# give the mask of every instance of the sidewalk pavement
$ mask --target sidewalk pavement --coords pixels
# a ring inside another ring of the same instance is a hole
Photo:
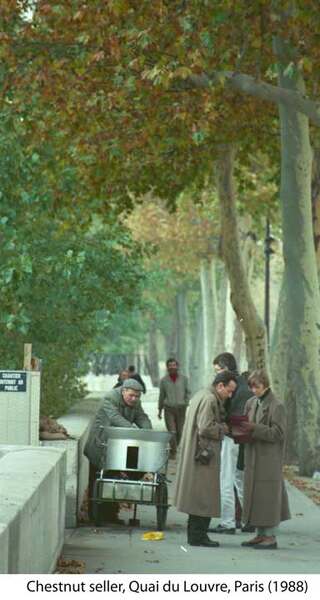
[[[227,573],[236,574],[257,573],[320,574],[320,526],[319,522],[320,508],[301,492],[288,484],[289,499],[292,518],[280,526],[277,538],[279,549],[272,551],[257,551],[253,549],[241,547],[241,542],[253,536],[238,532],[234,535],[209,535],[213,539],[218,539],[221,547],[214,549],[188,546],[186,542],[186,527],[187,515],[177,512],[173,506],[169,508],[164,541],[142,541],[142,534],[147,531],[156,529],[156,506],[138,506],[137,516],[140,520],[140,527],[134,528],[127,526],[108,526],[97,529],[93,527],[81,527],[66,531],[65,544],[62,553],[63,558],[85,561],[85,573],[110,574],[114,573],[141,574],[155,573],[160,574]],[[163,429],[163,421],[157,420],[157,390],[150,392],[144,400],[144,408],[153,420],[154,428]],[[176,462],[170,460],[168,469],[169,489],[169,503],[174,481]],[[122,510],[120,517],[128,522],[132,514]],[[211,526],[217,525],[218,520],[212,520]]]

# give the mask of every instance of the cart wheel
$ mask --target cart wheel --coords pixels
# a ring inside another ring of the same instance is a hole
[[[101,512],[102,504],[99,500],[99,481],[96,481],[94,485],[92,504],[92,514],[94,523],[96,527],[100,527],[102,523],[102,519]]]
[[[158,531],[162,531],[165,529],[168,509],[168,491],[166,482],[162,482],[158,485],[157,494],[157,527]]]

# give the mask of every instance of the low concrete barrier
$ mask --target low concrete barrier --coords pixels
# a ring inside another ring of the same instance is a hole
[[[0,573],[49,573],[53,571],[64,541],[65,511],[66,457],[64,451],[57,448],[42,448],[26,446],[0,446]]]
[[[85,491],[88,485],[89,462],[83,453],[84,446],[89,432],[92,416],[88,415],[82,415],[68,414],[58,419],[59,424],[63,425],[73,439],[61,440],[45,440],[40,442],[43,447],[56,448],[66,451],[67,461],[66,502],[66,528],[73,528],[77,526],[78,517]]]

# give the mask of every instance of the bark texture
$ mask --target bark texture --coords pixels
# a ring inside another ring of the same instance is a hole
[[[190,329],[188,307],[187,289],[181,289],[176,296],[177,322],[177,330],[178,334],[177,339],[177,356],[182,372],[187,376],[189,376],[190,364],[189,366],[190,358]]]
[[[320,313],[320,299],[312,225],[311,188],[312,158],[309,135],[309,122],[305,116],[281,104],[279,108],[281,128],[281,201],[283,236],[283,249],[285,266],[284,275],[284,283],[286,291],[284,308],[288,327],[288,364],[291,370],[287,372],[287,397],[294,398],[297,418],[297,448],[299,459],[300,473],[311,476],[316,464],[316,449],[319,433],[318,425],[320,396],[319,343]],[[279,82],[281,87],[304,94],[305,90],[301,75],[297,71],[295,76],[288,77],[284,72],[279,73]],[[281,46],[277,47],[281,57]]]
[[[147,366],[149,373],[153,386],[159,386],[160,377],[159,374],[159,363],[158,348],[157,329],[155,321],[151,320],[150,324],[149,333],[149,345],[148,343],[149,356],[148,361],[146,361]]]
[[[241,254],[238,227],[233,178],[235,151],[234,146],[228,145],[222,151],[217,166],[217,182],[221,217],[222,239],[222,256],[226,266],[231,288],[231,302],[238,319],[242,325],[245,335],[249,369],[266,367],[268,362],[265,329],[264,325],[257,312],[252,299],[247,276]]]
[[[213,296],[212,275],[212,264],[210,260],[204,259],[201,261],[200,272],[201,294],[203,327],[203,363],[205,380],[204,384],[207,385],[212,377],[213,370],[212,365],[214,345],[214,329],[215,313],[214,315],[215,305]]]
[[[312,182],[312,195],[311,193],[312,201],[312,213],[313,221],[314,243],[316,254],[317,267],[318,273],[318,277],[320,272],[320,148],[315,148],[313,154]]]

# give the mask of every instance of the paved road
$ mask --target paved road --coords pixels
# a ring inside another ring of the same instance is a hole
[[[248,538],[248,534],[238,533],[232,536],[218,536],[221,546],[217,549],[196,548],[186,545],[186,514],[178,513],[173,506],[169,509],[165,540],[148,542],[142,540],[142,532],[156,529],[156,507],[139,506],[140,527],[118,526],[98,528],[84,527],[67,531],[63,554],[64,558],[83,560],[86,565],[86,573],[110,574],[115,573],[139,574],[158,573],[178,574],[195,573],[273,573],[320,574],[320,528],[319,524],[320,508],[294,487],[288,486],[292,519],[281,525],[278,537],[279,550],[261,552],[241,547],[241,542]],[[157,420],[156,391],[152,391],[144,401],[145,409],[153,419],[154,427],[159,428],[164,425]],[[175,474],[175,462],[169,461],[168,478],[173,482]],[[120,516],[128,521],[131,514],[123,511]],[[212,520],[213,525],[219,522]],[[169,487],[172,492],[172,482]]]

